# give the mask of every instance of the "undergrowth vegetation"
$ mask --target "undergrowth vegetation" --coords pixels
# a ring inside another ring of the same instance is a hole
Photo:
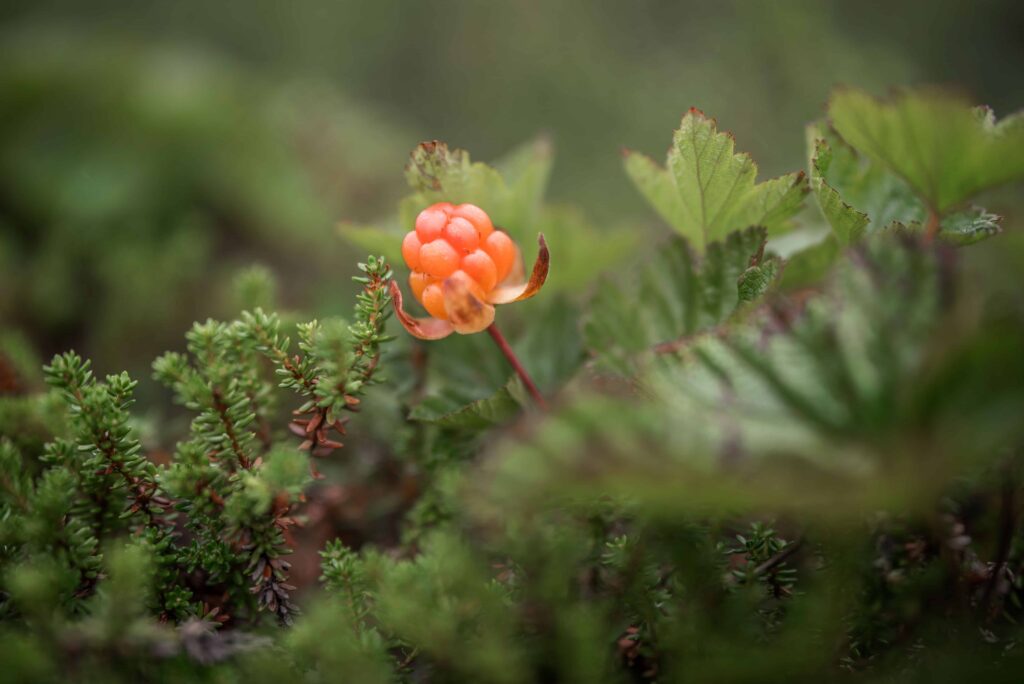
[[[126,373],[101,376],[73,350],[41,364],[17,335],[0,337],[0,654],[5,676],[19,681],[418,682],[828,681],[842,677],[872,681],[1013,681],[1021,670],[1024,606],[1024,527],[1020,524],[1024,415],[1024,317],[1017,273],[972,267],[970,251],[1005,239],[1000,217],[979,205],[993,188],[1024,180],[1024,114],[1002,117],[938,90],[900,91],[887,100],[839,89],[822,120],[807,126],[807,168],[768,180],[716,121],[695,108],[684,115],[663,163],[631,150],[624,154],[625,174],[666,226],[650,246],[622,228],[594,232],[581,211],[543,201],[553,157],[546,141],[527,144],[492,167],[437,141],[416,148],[405,171],[411,189],[395,214],[372,226],[344,224],[341,236],[368,251],[351,315],[310,321],[277,305],[270,271],[250,268],[236,278],[242,309],[234,320],[196,322],[179,349],[156,358],[151,371],[172,411],[134,413],[135,380]],[[392,322],[396,289],[407,287],[402,242],[421,211],[438,203],[475,204],[518,245],[551,247],[545,291],[496,315],[527,375],[514,372],[485,334],[461,334],[422,342]],[[309,547],[316,551],[312,583],[299,562]],[[326,511],[342,508],[344,525],[322,526]]]

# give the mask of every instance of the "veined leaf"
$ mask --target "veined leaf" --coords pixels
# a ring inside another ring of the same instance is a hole
[[[1015,410],[1020,406],[1014,386],[1017,376],[1003,378],[996,396],[987,400],[983,389],[1012,355],[1016,337],[1005,343],[1003,331],[993,334],[974,323],[954,323],[944,317],[945,275],[935,251],[891,234],[871,238],[855,248],[855,256],[842,261],[824,292],[814,297],[798,317],[784,322],[768,314],[752,316],[717,335],[702,335],[647,369],[644,395],[610,399],[590,392],[578,396],[540,425],[531,439],[508,440],[486,464],[479,510],[484,514],[569,505],[598,496],[625,496],[653,514],[755,510],[812,510],[817,514],[859,520],[865,511],[880,507],[906,510],[932,506],[946,476],[932,476],[965,450],[980,464],[993,457],[987,422],[971,427],[990,412]],[[993,441],[1002,443],[1021,434],[1016,426]],[[984,368],[985,381],[979,381],[974,371]]]
[[[549,143],[543,139],[512,152],[508,157],[496,163],[497,168],[471,161],[468,153],[463,150],[451,149],[444,143],[436,141],[420,144],[413,152],[406,168],[406,179],[414,192],[401,201],[399,216],[401,225],[411,227],[419,211],[436,202],[473,203],[485,209],[495,224],[521,243],[535,240],[537,221],[552,164],[552,151]]]
[[[972,244],[988,238],[1000,233],[1002,217],[988,212],[980,207],[972,207],[966,210],[947,215],[942,219],[937,237],[947,243],[959,246]],[[905,223],[895,223],[890,226],[895,230],[912,233],[924,233],[925,225],[918,221]]]
[[[514,377],[491,396],[464,404],[459,398],[445,395],[435,395],[427,398],[411,410],[409,417],[414,420],[434,424],[441,427],[468,430],[480,430],[504,423],[515,417],[529,401],[521,382],[518,378]]]
[[[423,209],[436,202],[473,203],[485,209],[495,223],[522,244],[534,244],[544,196],[553,160],[551,145],[543,139],[519,147],[493,166],[471,160],[467,151],[449,148],[445,143],[436,141],[422,143],[413,151],[406,169],[406,177],[412,192],[400,202],[397,222],[382,222],[375,227],[346,223],[337,228],[342,236],[363,248],[386,256],[395,264],[401,263],[400,248],[402,237],[413,228],[416,215]]]
[[[1024,113],[1018,113],[997,123],[990,109],[973,107],[957,96],[932,90],[902,91],[886,102],[856,90],[840,89],[833,94],[828,109],[832,124],[845,141],[859,151],[905,180],[928,206],[941,215],[985,189],[1024,178]]]
[[[926,206],[905,181],[879,164],[860,155],[830,128],[821,124],[811,124],[806,132],[810,151],[811,186],[821,210],[841,245],[853,244],[867,234],[889,229],[916,232],[923,232],[927,210]],[[953,244],[962,245],[979,241],[998,233],[1001,218],[977,207],[968,210],[942,216],[937,237]]]
[[[426,349],[428,366],[427,397],[412,409],[410,418],[447,427],[481,429],[505,422],[516,416],[525,407],[534,405],[518,378],[508,379],[511,372],[508,362],[487,335],[453,336],[431,344]],[[529,308],[523,315],[528,324],[518,329],[511,327],[506,331],[511,346],[542,392],[552,393],[575,374],[583,360],[582,343],[574,307],[562,297],[534,299],[522,305]]]
[[[740,301],[752,301],[756,291],[764,292],[775,271],[774,266],[748,275],[745,292],[747,299],[741,298],[740,279],[750,269],[765,265],[762,253],[766,232],[764,228],[752,228],[730,234],[725,240],[710,243],[702,260],[697,258],[687,241],[677,237],[660,247],[647,263],[619,271],[617,281],[602,283],[590,306],[591,314],[585,323],[584,332],[588,348],[604,362],[619,371],[630,369],[635,355],[651,350],[659,344],[670,343],[721,323],[735,310]],[[753,284],[754,277],[763,280],[760,285]]]
[[[664,169],[643,155],[627,152],[625,161],[626,171],[641,192],[662,216],[701,252],[708,243],[733,231],[757,225],[763,226],[772,234],[780,231],[802,205],[808,187],[802,171],[756,184],[757,166],[748,155],[734,152],[734,140],[730,134],[718,131],[715,121],[692,108],[683,118],[680,128],[675,132]]]

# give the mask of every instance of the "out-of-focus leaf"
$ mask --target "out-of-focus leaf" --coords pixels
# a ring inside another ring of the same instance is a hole
[[[485,516],[521,506],[523,510],[588,500],[590,496],[621,496],[653,513],[733,512],[770,507],[774,510],[814,510],[816,515],[855,519],[878,506],[917,510],[931,503],[946,479],[945,471],[971,444],[982,443],[975,467],[997,451],[964,428],[992,409],[1004,416],[1021,405],[1009,388],[1015,381],[1003,379],[994,406],[986,407],[976,375],[1005,367],[1010,346],[980,338],[969,354],[944,352],[959,339],[975,345],[975,337],[941,317],[945,277],[935,251],[891,233],[867,240],[841,263],[830,285],[793,320],[786,323],[765,311],[715,335],[702,335],[646,369],[640,396],[626,399],[581,395],[540,426],[532,440],[508,440],[484,466],[478,511]],[[970,401],[953,400],[960,385],[970,390]],[[971,366],[946,373],[947,363],[963,367],[966,358]]]
[[[463,336],[459,335],[424,345],[428,365],[427,396],[411,410],[410,418],[447,427],[463,429],[482,429],[506,422],[534,403],[517,377],[508,380],[513,370],[487,333]],[[523,304],[524,310],[517,326],[509,327],[506,331],[510,346],[543,393],[552,393],[574,375],[583,360],[582,345],[574,307],[562,298],[536,298]]]
[[[819,243],[795,254],[791,258],[787,259],[782,274],[780,286],[787,290],[815,285],[820,283],[833,266],[841,252],[841,247],[838,239],[834,235],[830,235]]]
[[[881,164],[859,155],[829,127],[821,124],[808,126],[808,144],[810,151],[811,184],[821,210],[842,245],[853,244],[867,234],[889,229],[910,232],[924,232],[927,207],[906,182]],[[937,237],[955,245],[972,244],[998,233],[1000,218],[980,208],[943,215]]]
[[[403,259],[401,249],[401,243],[408,230],[402,231],[394,227],[362,225],[344,222],[338,225],[338,230],[341,236],[370,253],[383,255],[392,264],[403,264]]]
[[[506,161],[498,161],[497,166],[508,170],[510,175],[507,179],[495,168],[479,162],[472,162],[467,151],[449,148],[445,143],[437,141],[422,143],[413,151],[406,169],[406,178],[413,192],[400,203],[399,220],[403,231],[411,230],[417,213],[435,202],[469,203],[476,204],[488,212],[494,224],[507,232],[521,244],[532,244],[538,231],[536,225],[552,162],[552,151],[549,144],[542,140],[514,151]]]
[[[590,306],[590,314],[585,323],[585,337],[588,349],[603,362],[620,371],[629,369],[634,356],[648,351],[660,344],[670,343],[721,323],[733,312],[740,301],[739,279],[748,269],[762,265],[765,231],[762,227],[731,233],[724,241],[710,243],[702,260],[698,259],[687,242],[677,237],[659,247],[648,262],[617,271],[614,280],[601,284]],[[758,275],[763,278],[775,272],[770,266]],[[753,289],[748,289],[747,294],[753,297]]]
[[[747,303],[754,302],[762,298],[775,282],[779,273],[781,261],[775,257],[767,257],[760,263],[751,266],[740,275],[737,282],[739,303]]]
[[[801,207],[808,188],[802,171],[756,184],[757,166],[748,155],[734,152],[734,140],[730,134],[718,131],[715,121],[692,108],[683,118],[680,128],[675,132],[664,170],[642,155],[629,152],[625,158],[626,171],[642,193],[665,219],[701,253],[707,244],[733,231],[757,225],[766,227],[770,234],[778,233]]]
[[[979,207],[972,207],[969,209],[948,215],[941,220],[940,227],[937,237],[947,243],[958,246],[962,246],[976,243],[1000,233],[1002,217],[990,213]],[[917,221],[906,223],[895,222],[890,226],[893,230],[911,233],[925,233],[925,225]]]
[[[550,249],[552,264],[545,286],[545,296],[556,291],[580,291],[595,280],[601,273],[617,266],[631,257],[640,241],[640,237],[633,231],[622,228],[599,228],[591,224],[581,210],[569,206],[556,205],[545,207],[541,212],[533,229],[544,234]],[[531,238],[520,244],[532,249],[535,242],[535,238]],[[532,256],[528,251],[524,256],[528,264]]]
[[[964,202],[982,190],[1024,178],[1024,114],[1018,113],[996,123],[993,113],[987,108],[975,108],[958,96],[933,90],[904,90],[884,102],[858,90],[840,89],[833,94],[828,107],[829,118],[837,131],[848,144],[904,179],[927,204],[940,214]]]
[[[467,404],[461,402],[459,398],[448,395],[435,395],[425,399],[410,411],[410,418],[418,421],[435,424],[441,427],[465,430],[480,430],[504,423],[515,417],[529,400],[518,378],[513,377],[496,392],[489,397],[473,401]]]
[[[895,221],[906,222],[923,220],[926,214],[925,208],[906,182],[884,168],[859,155],[827,126],[822,124],[811,124],[807,130],[808,147],[810,154],[811,186],[823,214],[842,245],[852,244],[869,232],[876,231],[891,225]]]

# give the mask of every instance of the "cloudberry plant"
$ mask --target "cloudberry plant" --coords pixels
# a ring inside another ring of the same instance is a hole
[[[453,333],[470,334],[487,330],[541,407],[546,404],[539,391],[494,323],[494,305],[515,302],[533,297],[545,283],[549,266],[549,253],[543,234],[538,235],[539,251],[530,278],[526,280],[520,251],[508,234],[494,227],[489,215],[480,207],[467,203],[456,205],[440,201],[422,210],[416,218],[414,229],[403,238],[402,255],[411,272],[409,283],[415,297],[430,314],[430,318],[415,318],[404,312],[400,288],[392,281],[392,297],[399,320],[408,332],[418,338],[428,340],[441,339]]]
[[[454,332],[469,334],[483,331],[494,322],[494,305],[523,300],[535,296],[547,278],[549,255],[543,235],[539,236],[540,250],[529,281],[525,281],[521,253],[508,234],[494,227],[488,214],[476,205],[441,202],[424,209],[416,218],[415,228],[406,235],[402,243],[402,254],[411,271],[409,283],[414,295],[432,317],[427,319],[414,319],[403,311],[397,285],[392,284],[392,292],[401,323],[410,333],[422,339],[440,339]]]

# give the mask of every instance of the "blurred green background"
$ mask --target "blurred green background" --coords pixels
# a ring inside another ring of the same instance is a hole
[[[235,314],[241,301],[231,282],[250,263],[264,263],[278,275],[284,305],[316,315],[349,311],[352,288],[347,277],[364,251],[341,240],[335,228],[339,220],[374,221],[392,214],[403,189],[402,169],[409,151],[420,139],[443,139],[487,161],[538,135],[548,135],[557,150],[550,192],[553,201],[580,206],[595,230],[658,225],[621,170],[620,146],[634,147],[660,158],[683,111],[694,105],[717,117],[769,176],[805,167],[804,124],[820,116],[830,88],[843,82],[877,93],[901,84],[949,83],[1002,114],[1020,107],[1024,84],[1024,3],[917,0],[898,2],[618,2],[517,0],[510,2],[287,2],[168,2],[7,0],[0,19],[0,324],[26,338],[42,357],[70,347],[94,358],[101,373],[126,368],[145,378],[150,360],[164,349],[181,347],[182,333],[194,319]]]

